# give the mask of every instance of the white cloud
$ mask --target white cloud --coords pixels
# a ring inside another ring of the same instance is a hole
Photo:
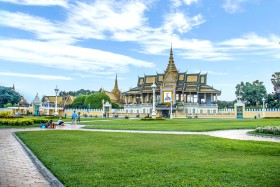
[[[132,58],[127,56],[99,50],[68,45],[60,45],[56,43],[48,42],[43,42],[27,40],[8,40],[0,39],[0,48],[1,54],[0,58],[5,60],[21,62],[26,63],[36,64],[44,66],[70,70],[90,72],[93,73],[102,71],[105,72],[125,72],[128,70],[128,66],[145,67],[147,68],[155,66],[152,63]]]
[[[185,4],[189,6],[189,5],[194,4],[198,2],[198,0],[182,0]]]
[[[225,4],[224,2],[223,7],[227,13],[231,13],[231,14],[239,12],[242,12],[243,10],[241,6],[240,5],[248,0],[225,0]]]
[[[219,45],[223,45],[228,46],[239,48],[257,47],[266,48],[276,48],[280,49],[278,42],[280,39],[280,37],[279,37],[275,35],[270,35],[266,37],[260,36],[255,33],[251,33],[243,35],[241,38],[239,38],[232,39],[222,42],[220,42]]]
[[[180,6],[185,5],[190,6],[190,5],[198,3],[198,0],[171,0],[171,3],[174,9],[175,8],[180,7]]]
[[[118,70],[123,72],[128,70],[128,65],[146,67],[153,67],[151,63],[135,59],[125,56],[98,50],[79,47],[75,46],[77,41],[88,39],[94,39],[114,41],[127,41],[136,43],[140,45],[140,49],[136,49],[143,53],[159,55],[164,54],[168,55],[169,46],[172,42],[174,50],[178,50],[176,54],[188,59],[192,59],[212,61],[231,60],[236,59],[242,55],[246,55],[249,51],[258,55],[266,55],[275,58],[279,58],[279,49],[280,45],[275,42],[280,40],[278,36],[273,35],[267,36],[259,36],[253,33],[245,35],[241,37],[218,42],[213,42],[208,40],[192,39],[184,38],[184,34],[205,22],[204,17],[200,14],[189,16],[188,12],[184,12],[179,10],[167,12],[163,17],[163,20],[160,26],[154,28],[148,25],[148,19],[144,13],[149,10],[151,5],[142,0],[130,1],[118,1],[118,2],[98,0],[92,3],[76,2],[71,4],[66,8],[67,16],[64,21],[56,22],[48,20],[44,18],[17,12],[0,11],[0,25],[16,28],[31,32],[36,36],[35,41],[19,40],[17,42],[27,42],[28,49],[19,48],[14,44],[4,50],[9,54],[16,52],[20,58],[29,59],[36,59],[35,61],[47,61],[47,55],[52,56],[50,63],[45,65],[61,68],[65,68],[64,62],[71,62],[74,67],[79,66],[75,63],[81,63],[89,66],[91,70],[102,70],[106,69],[106,73]],[[178,0],[171,2],[189,5],[199,2]],[[241,3],[246,1],[244,0],[238,1],[227,1],[228,4]],[[46,49],[46,55],[41,51],[36,51],[33,47]],[[84,59],[82,55],[84,51],[88,51]],[[66,53],[62,48],[73,52]],[[10,54],[6,59],[14,57]],[[35,42],[36,39],[45,42]],[[60,51],[61,55],[58,54],[55,50]],[[35,63],[34,60],[29,60],[29,62]],[[89,54],[97,54],[95,55],[87,56]],[[111,60],[116,58],[116,62]],[[58,65],[56,61],[61,61]],[[109,66],[112,70],[108,70]]]
[[[67,2],[69,1],[67,0],[0,0],[0,1],[5,2],[17,4],[23,5],[34,6],[59,6],[66,7],[68,6]]]
[[[61,76],[51,75],[34,74],[17,73],[9,72],[8,72],[0,72],[0,76],[10,76],[15,77],[30,78],[34,78],[48,80],[72,80],[72,78],[70,77]]]
[[[167,33],[174,33],[174,31],[178,31],[181,34],[185,33],[190,30],[195,26],[199,25],[205,22],[205,20],[201,14],[199,14],[193,17],[189,17],[187,16],[182,12],[175,12],[177,13],[172,13],[165,15],[165,19],[164,23],[162,27]]]
[[[65,43],[70,43],[74,41],[76,40],[70,35],[63,31],[64,27],[61,27],[59,23],[54,23],[46,19],[39,17],[17,12],[14,13],[6,11],[0,11],[0,25],[11,27],[31,32],[35,35],[37,39],[44,40],[48,40],[57,41]]]

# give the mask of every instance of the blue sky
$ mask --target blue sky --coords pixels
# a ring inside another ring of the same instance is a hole
[[[136,87],[138,76],[161,73],[166,69],[169,56],[169,50],[172,42],[175,63],[179,72],[198,73],[208,73],[208,85],[223,91],[220,100],[235,100],[235,86],[242,81],[249,82],[256,80],[263,81],[269,94],[274,90],[270,81],[272,73],[280,70],[280,21],[279,16],[280,0],[149,0],[82,0],[78,1],[68,0],[0,0],[0,85],[5,86],[15,85],[17,91],[27,98],[29,102],[35,97],[36,93],[40,95],[53,95],[56,84],[60,90],[68,91],[81,89],[98,90],[102,87],[109,91],[113,89],[115,75],[118,74],[120,91],[126,91],[131,87]]]

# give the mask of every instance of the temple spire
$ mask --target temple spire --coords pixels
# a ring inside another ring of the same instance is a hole
[[[116,76],[115,81],[114,90],[119,90],[118,86],[117,73]]]
[[[174,62],[173,53],[172,49],[172,45],[171,43],[170,53],[169,62],[167,67],[165,71],[165,73],[170,72],[177,72],[178,73],[176,66]]]
[[[116,75],[114,89],[113,88],[112,92],[114,95],[118,103],[119,102],[121,101],[121,92],[118,87],[117,73]]]

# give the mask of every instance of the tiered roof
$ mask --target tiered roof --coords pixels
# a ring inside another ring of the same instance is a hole
[[[176,91],[187,92],[209,93],[214,93],[220,95],[221,91],[215,89],[207,84],[207,74],[196,73],[192,74],[188,74],[187,72],[183,72],[179,73],[174,62],[172,48],[171,46],[170,53],[169,62],[164,74],[148,75],[143,76],[145,77],[138,77],[138,81],[137,86],[124,93],[125,94],[135,94],[148,93],[152,93],[152,89],[151,86],[154,82],[157,86],[156,91],[160,91],[160,86],[163,85],[165,78],[168,74],[172,73],[177,76],[176,87]]]

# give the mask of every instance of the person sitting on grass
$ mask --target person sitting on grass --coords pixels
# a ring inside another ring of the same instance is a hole
[[[61,117],[60,117],[57,123],[57,125],[65,126],[63,121],[62,121]]]
[[[55,125],[52,119],[50,121],[46,123],[46,128],[54,128]]]

